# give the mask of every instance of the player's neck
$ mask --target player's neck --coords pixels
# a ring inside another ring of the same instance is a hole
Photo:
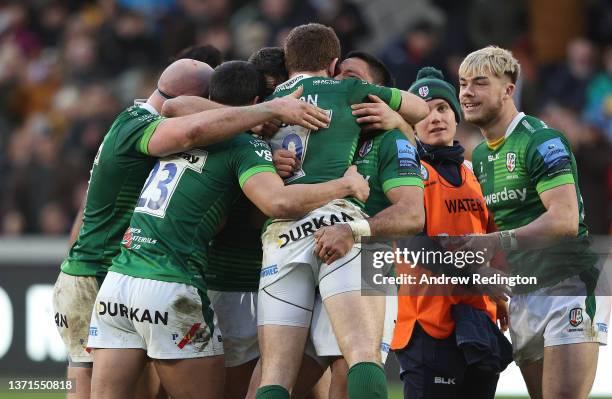
[[[328,71],[324,70],[320,70],[318,71],[301,71],[291,72],[289,75],[289,79],[290,79],[296,76],[305,74],[308,75],[317,77],[321,77],[321,76],[325,77],[329,77]]]
[[[484,137],[488,142],[497,142],[505,136],[508,127],[518,112],[513,102],[507,106],[502,108],[502,111],[498,115],[498,116],[485,126],[481,126],[481,130]]]

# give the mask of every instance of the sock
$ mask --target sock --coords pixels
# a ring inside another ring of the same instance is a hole
[[[370,362],[360,362],[352,366],[348,372],[348,395],[349,399],[388,399],[386,376],[383,368],[376,363]]]
[[[269,385],[258,388],[256,394],[256,399],[290,399],[290,395],[287,389],[279,385]]]

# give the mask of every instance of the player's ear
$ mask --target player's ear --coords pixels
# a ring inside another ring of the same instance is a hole
[[[336,66],[338,62],[339,59],[338,58],[334,58],[331,62],[328,67],[328,72],[329,76],[333,78],[335,75],[336,70]]]
[[[506,93],[505,93],[508,97],[512,97],[513,96],[516,89],[516,85],[514,83],[510,83],[506,85]]]

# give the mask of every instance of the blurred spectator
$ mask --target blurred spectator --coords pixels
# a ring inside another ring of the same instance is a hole
[[[431,22],[423,20],[408,29],[408,31],[384,49],[381,55],[381,59],[387,66],[396,80],[397,87],[401,89],[407,89],[415,79],[417,71],[424,66],[429,65],[444,69],[441,60],[435,53],[438,45],[439,33],[438,28]]]
[[[610,143],[612,143],[612,45],[609,45],[606,49],[603,56],[603,71],[590,81],[588,85],[586,94],[587,98],[587,103],[584,111],[585,119],[594,126],[603,131],[606,135]]]
[[[335,30],[340,40],[343,54],[345,54],[357,48],[357,42],[368,34],[370,30],[358,6],[347,0],[311,0],[311,3],[316,10],[320,23],[330,26]]]
[[[589,228],[589,232],[593,234],[607,234],[610,226],[610,215],[607,211],[608,205],[608,197],[607,186],[603,183],[607,181],[612,161],[611,155],[612,149],[607,141],[599,131],[580,120],[579,113],[571,109],[552,104],[546,107],[541,116],[544,121],[552,127],[564,133],[570,142],[577,164],[579,184],[585,208],[585,221]]]
[[[595,50],[593,44],[585,38],[578,38],[573,40],[568,44],[567,51],[567,58],[566,62],[559,66],[552,73],[547,75],[544,84],[545,89],[544,96],[547,102],[555,102],[576,111],[582,110],[586,102],[586,87],[596,71],[596,65]]]

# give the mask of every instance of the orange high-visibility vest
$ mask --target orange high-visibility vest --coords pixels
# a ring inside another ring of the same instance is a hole
[[[457,188],[448,182],[430,165],[425,162],[421,161],[424,186],[426,232],[428,236],[446,235],[456,236],[474,233],[486,233],[489,220],[489,215],[480,186],[474,174],[464,163],[461,167],[462,185]],[[496,318],[496,306],[488,297],[480,296],[448,296],[398,296],[398,310],[397,321],[391,347],[395,349],[403,349],[409,342],[417,320],[428,335],[438,339],[446,338],[454,331],[455,323],[451,315],[451,304],[464,303],[486,311],[495,324]],[[398,272],[402,266],[398,265]]]

